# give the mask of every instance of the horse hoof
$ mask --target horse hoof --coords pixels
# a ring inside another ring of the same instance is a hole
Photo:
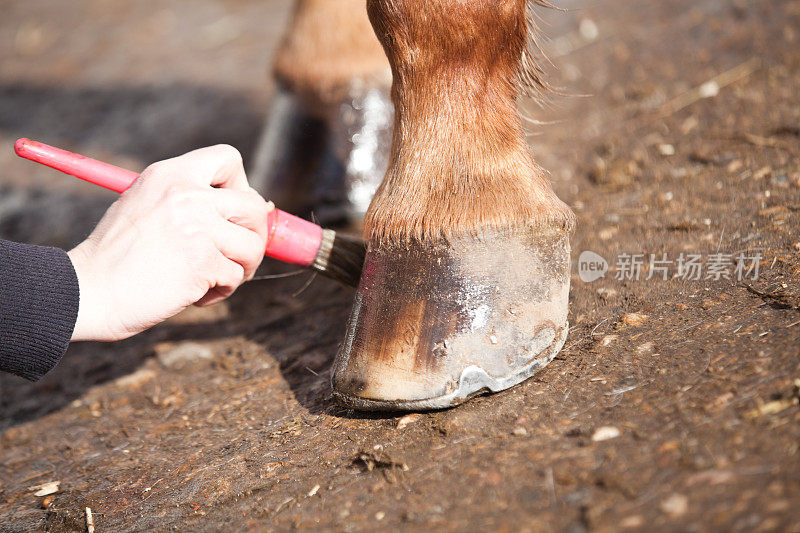
[[[272,101],[272,107],[264,127],[249,174],[254,187],[284,209],[302,216],[312,216],[323,225],[361,221],[388,165],[392,132],[393,110],[387,88],[367,85],[355,79],[346,92],[331,103],[310,103],[289,90],[281,89]]]
[[[432,245],[416,243],[405,246],[370,247],[348,325],[346,338],[334,362],[332,382],[335,399],[346,407],[364,410],[423,410],[449,408],[481,393],[497,392],[518,384],[548,364],[563,346],[568,332],[567,316],[570,273],[569,237],[560,229],[530,230],[509,232],[486,231],[480,237],[461,237]]]

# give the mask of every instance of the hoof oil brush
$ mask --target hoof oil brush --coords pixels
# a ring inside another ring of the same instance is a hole
[[[366,250],[363,240],[342,235],[275,208],[268,216],[268,234],[265,255],[287,263],[311,269],[342,284],[358,286]],[[35,141],[23,138],[16,141],[15,150],[17,155],[119,193],[128,189],[138,177],[137,173]]]

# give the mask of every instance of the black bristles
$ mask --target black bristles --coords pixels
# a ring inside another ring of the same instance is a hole
[[[359,282],[366,253],[366,243],[361,239],[344,235],[337,232],[334,237],[328,258],[321,264],[316,262],[311,267],[322,275],[346,285],[357,287]]]

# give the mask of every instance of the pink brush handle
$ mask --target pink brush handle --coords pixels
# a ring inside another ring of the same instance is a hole
[[[139,176],[138,174],[103,162],[24,138],[16,141],[15,150],[17,155],[119,193],[125,192]],[[275,208],[268,216],[268,237],[265,255],[287,263],[308,267],[314,262],[322,242],[322,227]]]
[[[96,160],[31,140],[23,138],[16,141],[15,146],[15,153],[24,158],[37,162],[73,176],[116,192],[121,193],[128,189],[138,177],[136,173]]]

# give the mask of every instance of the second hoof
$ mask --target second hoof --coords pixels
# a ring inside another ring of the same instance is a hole
[[[273,100],[270,114],[263,130],[249,174],[254,187],[284,209],[302,216],[311,216],[324,225],[361,221],[386,170],[392,134],[393,108],[386,87],[368,85],[356,79],[341,99],[330,103],[307,103],[299,96],[282,88]]]

